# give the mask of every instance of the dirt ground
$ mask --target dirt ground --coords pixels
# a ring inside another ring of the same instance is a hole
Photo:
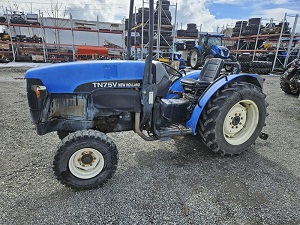
[[[132,132],[113,133],[109,135],[117,145],[120,159],[117,171],[113,178],[100,189],[80,192],[75,192],[63,186],[55,179],[52,169],[52,161],[60,141],[55,133],[38,136],[35,131],[35,127],[30,122],[26,93],[24,76],[25,68],[0,68],[0,138],[0,163],[1,167],[0,176],[0,225],[41,224],[279,224],[300,224],[300,137],[300,102],[297,96],[289,96],[282,92],[279,86],[279,77],[275,75],[265,75],[265,92],[269,103],[267,125],[263,131],[269,134],[269,139],[265,141],[260,139],[247,151],[239,156],[223,158],[211,152],[199,141],[192,139],[175,140],[163,142],[146,142]]]

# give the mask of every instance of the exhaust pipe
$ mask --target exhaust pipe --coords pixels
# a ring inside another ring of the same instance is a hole
[[[142,132],[140,129],[140,114],[141,113],[137,112],[135,114],[135,129],[134,131],[142,138],[147,141],[152,141],[157,140],[157,139],[153,137],[149,137],[147,136],[143,133]]]

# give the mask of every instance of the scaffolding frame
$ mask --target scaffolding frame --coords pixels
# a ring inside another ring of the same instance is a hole
[[[156,8],[154,13],[158,11],[158,21],[156,33],[153,38],[157,39],[156,48],[156,53],[155,58],[158,59],[161,48],[160,44],[161,42],[161,37],[167,44],[167,41],[161,33],[162,33],[162,28],[163,28],[161,23],[162,13],[165,13],[165,10],[163,8],[162,0],[158,0],[158,7]],[[146,1],[142,0],[142,21],[141,25],[142,29],[141,34],[141,52],[140,59],[143,59],[144,48],[147,48],[147,44],[144,43],[144,27],[148,24],[149,20],[145,22],[144,19],[144,10]],[[174,56],[175,46],[175,29],[177,17],[177,3],[174,5],[168,5],[171,7],[175,7],[175,12],[174,21],[173,25],[172,22],[168,16],[165,18],[169,18],[168,19],[171,24],[170,27],[172,27],[172,35],[173,37],[172,46],[168,44],[168,48],[172,50],[171,52],[172,54],[172,60]]]
[[[277,44],[275,56],[273,63],[272,71],[274,71],[276,64],[277,59],[281,64],[280,60],[278,60],[278,55],[282,41],[283,32],[285,23],[287,23],[287,17],[293,17],[295,18],[293,26],[292,31],[289,37],[290,39],[287,48],[286,56],[285,60],[283,64],[283,68],[286,68],[288,63],[288,60],[292,51],[291,52],[291,47],[296,33],[295,33],[298,20],[299,14],[293,15],[288,15],[286,12],[285,14],[282,23],[281,31]],[[299,56],[299,53],[298,54]]]

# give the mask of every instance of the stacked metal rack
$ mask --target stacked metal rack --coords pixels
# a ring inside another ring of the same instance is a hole
[[[153,38],[154,40],[154,47],[155,49],[153,58],[159,59],[161,53],[165,53],[166,52],[170,53],[174,52],[175,46],[174,47],[175,35],[175,29],[177,9],[177,4],[173,5],[170,4],[170,1],[158,0],[156,3],[155,15],[154,24],[155,30]],[[142,7],[138,9],[134,15],[133,22],[132,30],[134,34],[133,36],[130,35],[131,43],[135,48],[135,49],[139,48],[141,53],[139,58],[143,59],[144,55],[143,53],[145,48],[148,48],[148,44],[149,40],[148,36],[149,24],[149,8],[144,6],[148,2],[143,2]],[[173,18],[169,7],[175,7],[175,15]],[[125,28],[127,28],[129,18],[125,20]],[[125,43],[127,43],[128,35],[127,35],[125,39]],[[127,33],[128,34],[132,33],[131,31]]]
[[[93,47],[99,47],[99,33],[110,34],[117,34],[121,37],[123,34],[123,29],[118,29],[111,26],[110,28],[106,29],[99,28],[99,21],[93,21],[95,25],[92,29],[81,24],[85,23],[88,24],[88,21],[83,21],[79,20],[73,21],[71,13],[69,19],[53,18],[44,18],[41,12],[38,20],[34,21],[32,15],[29,22],[23,18],[23,14],[17,17],[7,13],[5,17],[1,17],[0,25],[4,26],[6,28],[9,39],[4,40],[0,40],[0,45],[3,49],[0,49],[0,54],[7,57],[12,61],[28,61],[51,62],[73,61],[76,60],[75,51],[80,45],[74,45],[74,32],[83,32],[92,34],[93,33],[98,36],[98,45]],[[46,32],[52,31],[55,32],[63,31],[70,32],[67,37],[72,37],[68,43],[60,43],[60,41],[53,42],[47,41]],[[110,57],[115,57],[122,58],[123,49],[121,47],[117,48],[116,46],[107,46],[107,48],[112,49]],[[56,20],[64,20],[68,22],[69,26],[62,26],[55,24],[46,24],[47,19]],[[33,34],[28,36],[22,33],[27,30],[27,33]]]
[[[199,31],[197,28],[197,24],[193,23],[189,23],[187,24],[187,28],[186,30],[182,29],[183,28],[177,30],[177,34],[176,39],[178,41],[177,44],[177,50],[189,50],[193,49],[196,43],[197,40],[198,42],[199,35]],[[200,27],[200,32],[201,30],[201,25]]]
[[[279,69],[279,68],[283,69],[287,67],[288,63],[292,61],[295,57],[299,57],[300,51],[299,40],[300,35],[296,33],[296,27],[298,22],[299,14],[295,15],[291,15],[285,14],[283,20],[277,26],[272,19],[271,21],[264,26],[262,24],[262,18],[252,18],[247,21],[238,21],[233,29],[233,36],[228,40],[236,41],[236,45],[230,51],[236,53],[236,56],[244,54],[248,54],[248,56],[242,56],[243,60],[247,58],[249,59],[252,58],[252,61],[259,59],[263,59],[272,62],[271,70]],[[294,22],[291,30],[289,27],[289,24],[286,17],[294,17]],[[272,45],[276,43],[276,46]]]

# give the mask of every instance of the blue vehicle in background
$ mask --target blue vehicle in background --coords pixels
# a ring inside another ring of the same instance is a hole
[[[229,49],[221,45],[223,44],[222,40],[223,34],[217,34],[201,33],[200,32],[198,45],[195,46],[193,50],[190,51],[189,59],[190,65],[192,69],[198,69],[198,67],[202,66],[208,61],[213,58],[220,58],[225,60],[226,61],[235,62],[237,61],[235,56],[234,55],[230,55],[230,53]],[[231,72],[233,67],[229,64],[225,67],[226,72]]]
[[[177,52],[163,52],[159,54],[159,57],[157,57],[157,60],[161,62],[164,62],[170,64],[174,64],[173,68],[174,67],[179,68],[177,69],[181,70],[186,68],[186,61],[182,58],[182,54]]]
[[[177,68],[181,69],[185,69],[186,67],[186,61],[182,58],[182,54],[175,52],[176,53],[171,53],[170,59],[171,58],[172,60],[172,57],[174,61],[178,61],[179,63],[179,67]]]
[[[53,168],[56,177],[62,184],[77,190],[84,190],[98,188],[108,181],[116,171],[118,162],[118,151],[117,147],[107,133],[114,132],[133,131],[143,139],[148,141],[176,139],[189,135],[199,138],[214,152],[223,155],[237,155],[249,148],[259,136],[266,137],[261,131],[265,125],[267,103],[262,89],[264,80],[255,74],[239,74],[240,67],[238,63],[230,63],[218,58],[209,59],[202,70],[184,74],[167,64],[152,60],[153,51],[154,21],[154,0],[149,0],[149,7],[149,53],[146,61],[114,60],[86,61],[57,64],[28,70],[25,75],[27,86],[27,95],[31,118],[39,135],[55,131],[62,140],[54,157]],[[235,74],[225,74],[222,69],[227,65],[236,67]],[[128,20],[132,20],[132,10]],[[130,46],[127,54],[130,56]],[[133,9],[132,0],[130,9]]]

